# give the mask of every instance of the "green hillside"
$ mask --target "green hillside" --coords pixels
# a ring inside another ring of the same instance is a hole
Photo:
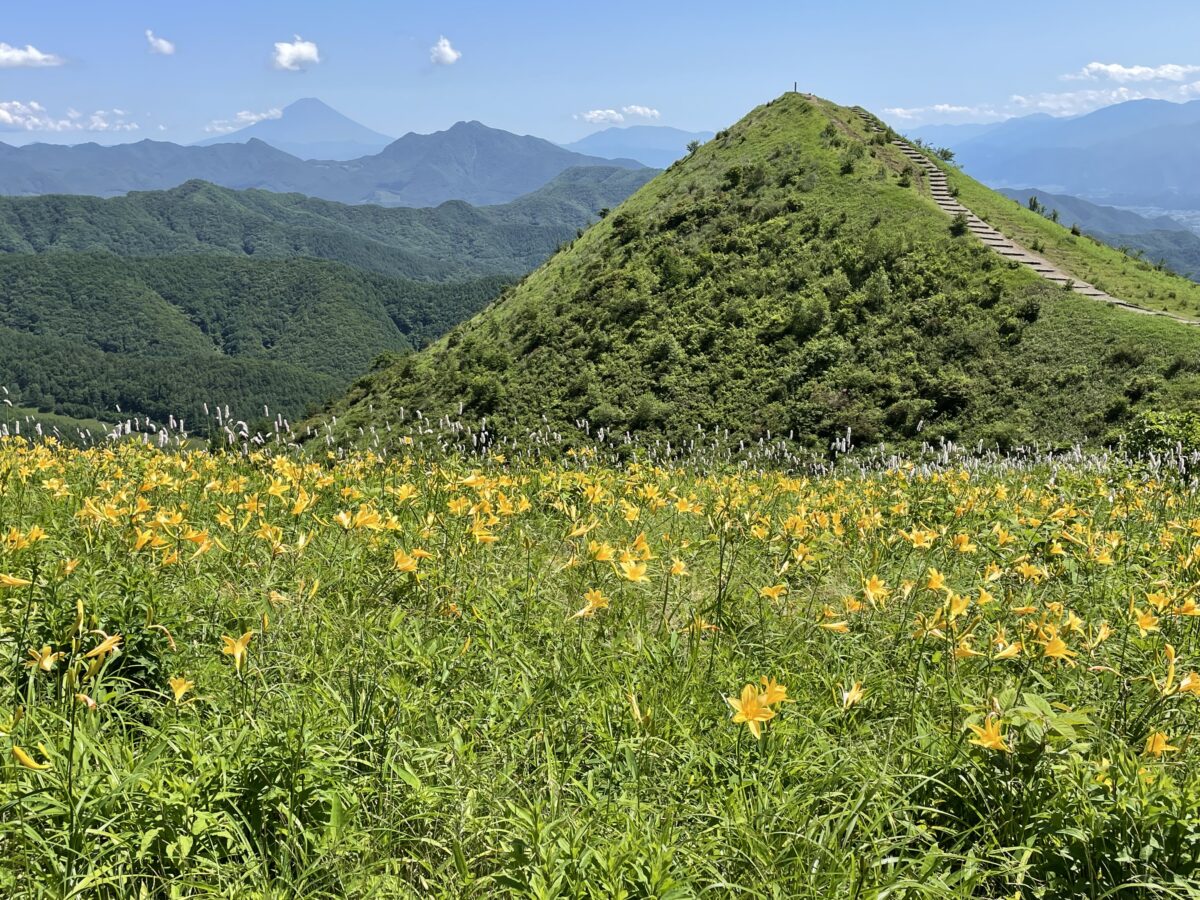
[[[627,429],[684,439],[700,428],[725,428],[745,438],[791,433],[818,446],[851,428],[855,442],[929,440],[943,436],[992,442],[1098,440],[1112,434],[1134,409],[1148,404],[1195,407],[1200,396],[1200,330],[1116,309],[1057,289],[956,231],[928,197],[906,158],[881,135],[871,137],[855,111],[790,93],[762,107],[659,176],[490,308],[425,351],[360,381],[335,410],[346,430],[414,409],[486,417],[493,432],[519,435],[544,423],[568,431],[579,418],[620,433]],[[1088,257],[1090,279],[1116,293],[1132,261],[1109,248]],[[1013,202],[990,194],[1008,211]]]
[[[1172,272],[1159,269],[1146,259],[1134,258],[1103,242],[1100,238],[1072,233],[1070,221],[1057,223],[990,189],[953,167],[945,166],[952,189],[956,189],[960,200],[978,215],[1016,241],[1038,252],[1056,265],[1120,299],[1154,310],[1195,318],[1200,317],[1200,284]]]
[[[509,282],[503,275],[443,285],[396,279],[318,260],[251,260],[203,255],[128,260],[105,253],[0,254],[0,380],[25,405],[74,417],[109,416],[118,408],[129,414],[185,416],[197,422],[203,402],[227,404],[247,416],[264,405],[293,418],[342,389],[379,355],[422,346],[486,304]]]
[[[260,190],[238,191],[195,180],[170,190],[136,193],[109,199],[85,196],[0,197],[0,252],[22,253],[107,251],[124,257],[214,253],[263,258],[315,257],[342,262],[357,268],[405,278],[442,281],[496,274],[521,275],[542,262],[557,246],[595,219],[598,210],[618,204],[654,175],[654,171],[606,167],[568,169],[535,192],[501,206],[473,207],[459,200],[424,209],[348,205],[297,194],[281,194]]]

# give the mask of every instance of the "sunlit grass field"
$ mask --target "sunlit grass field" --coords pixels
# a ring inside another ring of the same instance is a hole
[[[1108,461],[840,468],[829,474],[793,475],[711,463],[619,465],[582,452],[551,461],[409,453],[320,457],[159,452],[134,442],[85,450],[0,441],[0,894],[6,897],[753,897],[1045,897],[1194,896],[1200,833],[1196,733],[1200,719],[1200,499],[1185,483]]]

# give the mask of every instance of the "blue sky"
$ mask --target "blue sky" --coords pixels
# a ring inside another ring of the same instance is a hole
[[[1108,0],[1004,3],[851,0],[730,2],[474,2],[402,3],[365,0],[208,0],[204,3],[141,0],[45,2],[9,2],[0,21],[0,141],[198,140],[307,96],[319,97],[359,122],[390,135],[437,130],[464,119],[568,142],[611,122],[665,124],[693,130],[721,128],[798,81],[801,88],[839,101],[867,106],[899,125],[984,120],[1039,111],[1068,115],[1142,95],[1177,100],[1200,98],[1200,4],[1193,0]]]

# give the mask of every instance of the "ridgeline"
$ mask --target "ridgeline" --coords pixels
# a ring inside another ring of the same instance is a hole
[[[331,407],[343,436],[400,419],[402,411],[488,420],[491,432],[518,437],[545,424],[567,432],[584,422],[591,434],[637,432],[684,441],[701,427],[751,439],[779,433],[819,446],[850,429],[856,443],[911,442],[943,436],[1001,446],[1036,440],[1061,444],[1112,439],[1138,407],[1195,408],[1200,394],[1200,329],[1119,309],[1043,280],[1019,263],[1000,256],[938,208],[924,171],[856,111],[801,94],[788,94],[763,106],[660,175],[494,304],[427,349],[359,380],[344,401]],[[1129,278],[1130,258],[1112,249],[1088,245],[1088,283],[1107,286]],[[985,217],[992,197],[1008,211],[1014,205],[958,172],[949,181]],[[1198,286],[1162,272],[1153,275],[1173,290],[1189,292]],[[1057,267],[1065,270],[1067,255],[1046,249]]]

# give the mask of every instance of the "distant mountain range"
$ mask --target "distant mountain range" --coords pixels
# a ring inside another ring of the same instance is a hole
[[[686,154],[687,145],[694,140],[704,144],[714,136],[712,132],[689,132],[666,126],[643,126],[614,127],[602,130],[575,142],[563,145],[567,150],[612,159],[629,158],[655,168],[665,168]]]
[[[354,121],[315,98],[305,98],[286,106],[276,118],[266,118],[241,129],[197,142],[194,146],[210,146],[223,143],[243,143],[255,138],[303,160],[322,159],[345,161],[375,154],[394,141],[392,137],[374,131]]]
[[[122,197],[50,196],[0,199],[0,253],[104,252],[137,257],[208,253],[266,258],[315,257],[346,263],[364,270],[413,279],[439,281],[495,274],[521,275],[536,266],[564,241],[595,219],[597,210],[618,204],[653,176],[655,170],[589,167],[567,170],[536,191],[504,205],[477,207],[455,200],[433,208],[413,209],[341,204],[296,194],[278,194],[260,190],[238,191],[195,180],[167,191],[135,192]]]
[[[257,190],[238,191],[195,180],[170,190],[105,199],[80,196],[0,197],[0,381],[22,405],[69,416],[108,419],[119,408],[126,415],[199,419],[203,402],[227,402],[244,417],[263,407],[293,417],[343,388],[381,353],[416,349],[483,307],[518,276],[535,267],[595,219],[600,209],[618,204],[653,176],[655,170],[592,166],[567,170],[530,194],[504,205],[477,208],[458,200],[427,209],[388,209]]]
[[[1168,216],[1146,217],[1130,211],[1096,204],[1079,198],[1030,189],[1002,189],[998,192],[1026,205],[1034,196],[1047,215],[1056,210],[1062,223],[1068,226],[1075,224],[1084,232],[1111,246],[1138,253],[1152,263],[1163,263],[1170,270],[1200,282],[1200,237],[1185,225]]]
[[[1136,100],[1109,106],[1083,116],[1063,118],[1040,115],[1017,118],[993,125],[932,126],[910,130],[910,134],[927,142],[951,147],[966,172],[996,188],[1034,185],[1044,190],[1116,205],[1160,207],[1166,209],[1200,209],[1200,100],[1182,103],[1153,100]]]
[[[35,144],[17,148],[0,143],[0,195],[78,194],[111,197],[133,191],[170,189],[195,178],[235,189],[257,188],[277,192],[295,192],[344,203],[426,207],[457,199],[477,205],[505,203],[538,189],[567,169],[584,166],[643,168],[642,164],[630,159],[613,160],[576,153],[534,136],[520,136],[472,122],[460,122],[447,130],[427,135],[407,134],[376,154],[348,161],[302,160],[253,137],[245,142],[186,147],[171,143],[148,141],[105,147],[92,143],[73,146]]]

